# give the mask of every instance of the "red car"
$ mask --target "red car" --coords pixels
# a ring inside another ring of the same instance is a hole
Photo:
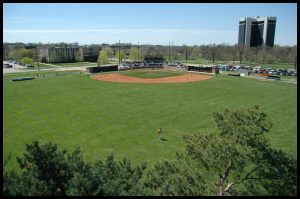
[[[3,67],[6,68],[12,68],[13,66],[9,64],[3,64]]]

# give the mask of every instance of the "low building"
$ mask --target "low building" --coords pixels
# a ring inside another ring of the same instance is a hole
[[[43,48],[39,48],[39,56],[42,62],[51,63],[66,63],[70,62],[91,61],[97,61],[99,53],[101,49],[101,47],[41,47]]]
[[[82,49],[81,49],[77,47],[53,47],[49,48],[45,47],[39,49],[39,56],[42,62],[52,63],[56,63],[73,62],[83,61],[83,56]]]

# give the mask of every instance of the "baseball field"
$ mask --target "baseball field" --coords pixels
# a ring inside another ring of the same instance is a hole
[[[159,84],[126,83],[102,81],[97,80],[85,75],[55,76],[19,82],[11,82],[12,77],[18,76],[4,75],[3,80],[3,142],[4,158],[11,154],[13,158],[9,163],[8,168],[18,169],[15,157],[23,155],[26,143],[30,143],[34,140],[39,140],[42,144],[51,141],[58,144],[59,148],[65,148],[71,151],[77,146],[79,146],[86,160],[94,161],[100,159],[105,159],[107,155],[113,153],[118,160],[126,156],[135,164],[146,162],[150,164],[157,160],[164,159],[174,159],[177,151],[183,149],[182,135],[196,132],[205,134],[217,129],[212,116],[213,111],[222,111],[226,108],[234,108],[259,104],[273,121],[273,127],[267,135],[272,146],[283,150],[296,156],[297,148],[297,124],[296,120],[297,104],[297,84],[286,83],[272,80],[264,81],[254,79],[221,75],[202,81],[197,81],[185,83]],[[160,140],[157,134],[157,128],[163,128],[165,140]],[[136,77],[149,77],[144,74],[130,74]],[[165,76],[160,74],[154,78]],[[114,72],[119,75],[123,72]]]

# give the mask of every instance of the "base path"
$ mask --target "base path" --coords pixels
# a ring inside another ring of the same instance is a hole
[[[101,75],[96,75],[92,77],[93,79],[105,81],[114,82],[119,82],[138,83],[178,83],[191,82],[205,80],[212,78],[212,76],[205,75],[185,74],[177,76],[168,77],[160,78],[142,78],[132,77],[124,75],[116,74],[99,74]]]

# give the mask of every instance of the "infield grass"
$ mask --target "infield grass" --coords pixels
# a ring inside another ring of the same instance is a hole
[[[272,146],[283,150],[295,156],[297,149],[296,114],[297,104],[296,93],[297,85],[275,81],[263,81],[239,77],[231,77],[223,75],[204,81],[174,84],[153,84],[119,83],[107,82],[94,80],[85,75],[73,75],[18,82],[12,82],[10,76],[3,76],[3,140],[4,159],[11,152],[13,159],[8,163],[8,168],[18,168],[15,156],[22,156],[26,145],[36,139],[43,143],[50,141],[57,143],[60,149],[67,148],[70,152],[78,145],[81,149],[82,153],[87,160],[93,161],[106,158],[109,154],[113,153],[117,159],[128,157],[134,165],[143,162],[151,163],[161,159],[172,159],[176,157],[176,151],[183,149],[182,135],[192,133],[208,133],[217,128],[212,116],[213,111],[224,111],[224,107],[235,108],[257,104],[261,105],[262,110],[266,112],[273,122],[273,127],[267,134]],[[160,141],[156,131],[160,127],[164,130],[167,141]]]
[[[119,74],[123,74],[127,76],[142,78],[157,78],[170,77],[175,76],[182,75],[182,73],[174,72],[159,71],[155,70],[153,72],[150,68],[150,70],[132,71],[126,71]]]

